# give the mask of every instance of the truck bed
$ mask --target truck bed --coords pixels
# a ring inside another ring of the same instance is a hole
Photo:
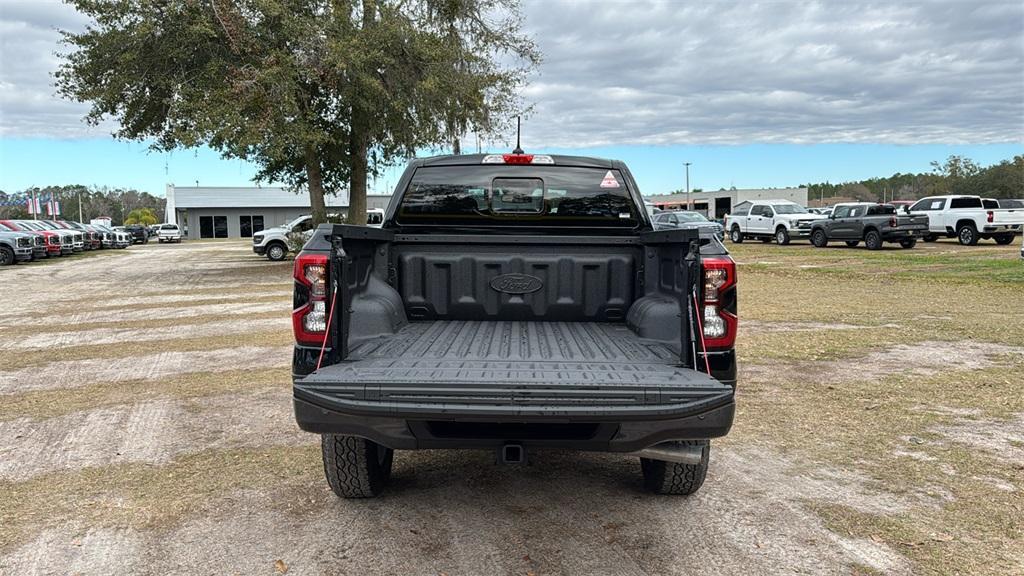
[[[418,414],[483,417],[500,416],[562,416],[572,419],[598,420],[604,417],[680,417],[732,401],[732,388],[703,373],[678,365],[679,352],[660,342],[642,339],[622,323],[517,321],[437,321],[410,322],[395,334],[354,345],[347,359],[312,373],[296,383],[296,396],[317,404],[353,413],[401,415],[414,418]]]

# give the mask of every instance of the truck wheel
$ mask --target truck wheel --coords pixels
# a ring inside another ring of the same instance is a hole
[[[393,450],[363,438],[353,436],[322,434],[322,450],[325,475],[332,490],[337,496],[345,498],[367,498],[379,495],[390,478],[393,460]]]
[[[811,238],[812,244],[816,247],[822,248],[828,246],[828,239],[824,231],[820,229],[813,231]]]
[[[740,230],[739,226],[734,226],[730,231],[730,239],[732,243],[740,244],[744,241],[744,237]]]
[[[0,266],[5,266],[13,264],[15,261],[15,255],[13,251],[8,247],[4,246],[0,246]]]
[[[973,223],[964,223],[957,230],[957,236],[958,240],[961,245],[970,246],[976,245],[979,239],[977,231]]]
[[[910,238],[904,239],[899,242],[901,247],[905,249],[911,249],[915,246],[917,241],[916,238]]]
[[[922,238],[924,242],[928,243],[935,242],[937,238],[937,236],[932,234],[927,234],[922,237]]]
[[[849,247],[854,247],[858,246],[859,242],[860,241],[853,240],[855,241],[846,241],[845,244]]]
[[[267,247],[267,256],[270,261],[281,261],[287,256],[287,250],[285,246],[278,242],[276,242]]]
[[[875,230],[869,230],[865,235],[864,239],[866,247],[870,250],[879,250],[882,246],[882,238],[879,232]]]
[[[703,445],[702,455],[700,464],[693,465],[641,458],[641,465],[645,488],[658,494],[675,495],[687,495],[695,493],[704,482],[708,469],[710,453],[710,441],[686,441],[680,443],[686,445]]]
[[[1007,245],[1013,242],[1014,238],[1014,234],[1001,234],[999,235],[995,235],[994,238],[995,242],[999,245]]]
[[[790,238],[787,230],[783,227],[779,227],[776,231],[775,238],[779,245],[788,245],[790,241]]]

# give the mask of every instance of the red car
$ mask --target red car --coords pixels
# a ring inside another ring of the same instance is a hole
[[[42,239],[41,243],[37,241],[33,251],[33,256],[36,258],[56,256],[61,256],[61,238],[59,234],[51,231],[45,231],[26,224],[25,222],[10,220],[0,220],[0,225],[12,231],[27,233]]]

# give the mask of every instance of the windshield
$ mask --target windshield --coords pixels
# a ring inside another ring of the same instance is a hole
[[[798,205],[794,204],[776,204],[772,206],[777,214],[806,214],[808,213],[806,209]]]
[[[597,168],[515,165],[421,167],[416,171],[402,199],[396,219],[400,225],[481,225],[491,227],[598,227],[632,229],[639,225],[641,217],[626,187],[625,180],[620,171]]]
[[[10,228],[9,227],[2,223],[0,223],[0,231],[7,231],[9,232],[14,230]]]
[[[708,222],[708,219],[699,213],[693,212],[681,211],[676,213],[677,220],[680,222]]]

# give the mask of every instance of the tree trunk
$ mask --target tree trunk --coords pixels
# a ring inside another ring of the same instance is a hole
[[[321,169],[319,158],[315,150],[310,146],[306,151],[305,159],[307,178],[307,186],[310,199],[311,213],[314,225],[326,222],[327,218]]]
[[[365,225],[367,220],[366,209],[367,176],[368,168],[367,163],[368,141],[366,130],[365,113],[361,110],[353,110],[352,127],[352,132],[350,140],[350,175],[349,208],[346,221],[350,224]]]
[[[453,155],[461,155],[461,143],[459,138],[455,137],[453,140]]]
[[[370,113],[364,108],[365,104],[357,99],[352,108],[351,115],[351,132],[349,142],[350,182],[349,193],[349,208],[346,220],[348,224],[365,225],[367,221],[366,208],[366,195],[368,168],[367,161],[369,146]],[[362,0],[362,27],[364,31],[374,26],[376,14],[376,0]]]

